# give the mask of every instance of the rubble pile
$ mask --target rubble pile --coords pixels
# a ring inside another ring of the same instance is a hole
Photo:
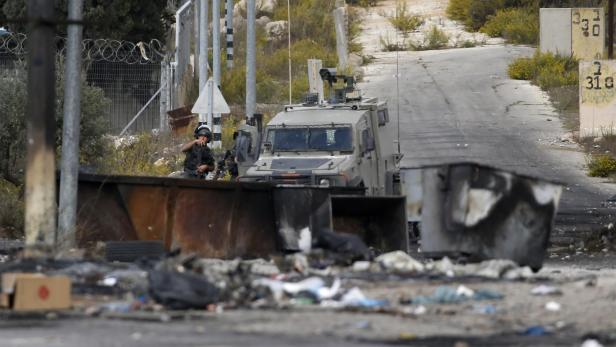
[[[271,260],[260,259],[246,260],[228,260],[201,258],[194,255],[170,255],[160,259],[147,259],[134,263],[71,260],[67,261],[23,259],[1,264],[0,272],[34,272],[54,276],[68,276],[71,280],[75,308],[91,315],[145,311],[182,310],[190,309],[216,311],[238,308],[258,309],[262,308],[275,309],[311,306],[326,309],[344,309],[391,310],[400,305],[414,307],[406,313],[421,314],[426,311],[425,305],[468,301],[499,300],[503,298],[501,294],[488,290],[473,290],[464,286],[454,287],[444,285],[438,288],[430,295],[401,299],[398,303],[382,297],[370,297],[360,288],[361,284],[381,281],[450,280],[456,278],[481,278],[495,280],[517,280],[533,278],[534,274],[529,268],[519,267],[512,261],[492,260],[474,264],[455,264],[446,257],[437,261],[420,261],[401,251],[385,253],[370,260],[363,246],[358,253],[350,249],[341,253],[319,248],[306,253],[273,256]],[[545,288],[538,291],[544,294]]]

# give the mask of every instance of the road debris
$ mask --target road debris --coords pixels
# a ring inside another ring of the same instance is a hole
[[[553,301],[551,301],[545,304],[545,309],[552,312],[556,312],[561,310],[561,304],[558,304],[560,303]]]
[[[543,285],[539,285],[541,286],[536,287],[531,290],[531,294],[534,295],[540,296],[549,295],[562,295],[562,291],[558,288],[553,286]]]
[[[494,300],[499,300],[505,297],[501,294],[490,290],[482,289],[474,291],[464,286],[460,286],[456,289],[448,286],[439,286],[431,296],[420,296],[413,298],[412,303],[417,305],[440,304],[454,304],[467,301]]]

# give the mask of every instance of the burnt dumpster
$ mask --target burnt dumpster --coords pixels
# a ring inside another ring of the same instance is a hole
[[[511,259],[521,265],[537,269],[541,269],[558,206],[562,188],[559,184],[490,167],[471,163],[460,163],[422,168],[421,247],[425,255],[434,257],[462,255],[472,260],[497,259]]]
[[[332,230],[357,234],[370,246],[388,250],[407,250],[404,198],[389,200],[385,205],[374,202],[370,206],[371,197],[362,196],[363,190],[355,188],[300,186],[278,186],[268,183],[240,182],[222,182],[162,177],[108,176],[79,174],[77,238],[80,247],[89,248],[99,241],[161,241],[167,250],[177,248],[206,257],[224,258],[247,257],[261,257],[280,252],[291,252],[301,250],[299,243],[302,230],[315,234],[322,230]],[[340,224],[338,217],[353,220],[354,224]],[[393,210],[381,207],[397,205]],[[355,198],[345,200],[346,195]]]

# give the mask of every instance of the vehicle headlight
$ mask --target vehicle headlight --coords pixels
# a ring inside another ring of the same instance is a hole
[[[319,185],[322,186],[329,187],[330,185],[330,180],[326,178],[324,178],[319,181]]]

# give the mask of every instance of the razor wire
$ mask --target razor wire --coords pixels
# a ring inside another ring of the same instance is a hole
[[[93,61],[121,62],[128,64],[145,64],[160,63],[165,57],[165,51],[164,46],[158,39],[153,39],[148,42],[134,42],[110,39],[84,39],[82,42],[82,55],[84,60]],[[11,33],[0,36],[0,54],[8,55],[12,55],[18,58],[24,57],[27,53],[27,38],[26,34],[20,33]],[[64,55],[66,48],[66,38],[62,37],[56,37],[56,47],[57,54]]]
[[[140,131],[147,131],[159,127],[160,110],[159,105],[159,97],[152,97],[160,87],[161,77],[161,66],[166,58],[166,52],[162,43],[154,39],[147,42],[136,42],[108,39],[83,39],[82,44],[82,55],[84,62],[85,77],[89,84],[101,88],[111,102],[107,110],[109,129],[114,133],[118,133],[142,108],[146,107],[137,121],[131,128],[131,132]],[[24,62],[28,52],[28,42],[27,35],[22,33],[9,33],[0,36],[0,71],[12,71],[18,68],[15,62]],[[56,37],[55,43],[56,53],[60,57],[65,55],[67,46],[66,38]]]

